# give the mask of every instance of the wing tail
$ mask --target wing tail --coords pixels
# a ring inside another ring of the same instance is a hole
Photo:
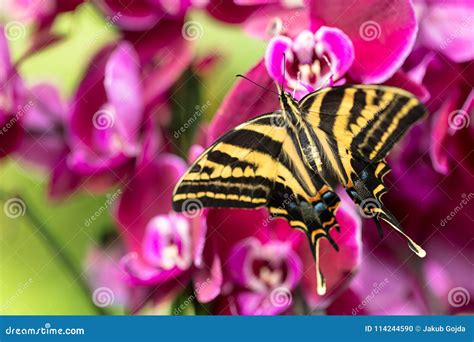
[[[364,216],[374,218],[380,238],[383,236],[380,220],[387,222],[396,232],[406,239],[411,250],[422,258],[426,256],[426,252],[403,231],[399,222],[395,217],[383,204],[381,200],[382,195],[387,191],[383,182],[383,178],[389,171],[388,167],[383,161],[375,165],[370,164],[364,165],[353,160],[352,165],[355,172],[351,174],[351,178],[353,186],[346,189],[348,194],[352,199],[360,208]],[[362,177],[356,176],[358,174],[362,175]]]

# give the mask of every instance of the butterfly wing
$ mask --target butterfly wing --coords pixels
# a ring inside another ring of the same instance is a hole
[[[292,227],[305,231],[310,241],[317,263],[318,292],[322,295],[325,291],[324,277],[319,269],[319,238],[326,237],[336,249],[336,244],[329,234],[331,228],[338,227],[334,214],[340,199],[325,183],[321,177],[308,169],[303,161],[301,152],[291,130],[287,128],[279,112],[260,116],[237,127],[226,134],[206,150],[190,167],[175,188],[173,196],[173,209],[178,212],[185,211],[190,207],[239,208],[256,208],[266,206],[273,216],[285,218]]]
[[[350,85],[326,89],[308,95],[299,102],[306,120],[313,129],[322,148],[324,157],[328,162],[328,168],[327,173],[333,175],[339,182],[343,184],[351,197],[361,208],[364,213],[387,222],[398,232],[408,239],[410,247],[420,256],[424,256],[425,252],[401,230],[400,224],[381,202],[381,196],[387,191],[382,178],[390,170],[384,159],[394,145],[407,131],[414,123],[424,116],[426,109],[422,103],[410,93],[397,88],[373,85]]]
[[[202,207],[212,207],[255,208],[267,205],[270,193],[277,174],[278,157],[280,153],[285,131],[272,122],[278,119],[278,113],[272,113],[254,119],[239,126],[227,133],[206,150],[189,168],[175,188],[173,196],[173,210],[178,211],[186,211],[186,203],[190,200],[199,200]]]

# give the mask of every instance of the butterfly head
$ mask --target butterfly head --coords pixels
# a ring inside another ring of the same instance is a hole
[[[294,117],[300,116],[300,108],[298,102],[291,94],[281,90],[279,93],[279,99],[282,112],[282,114],[286,117],[291,121],[295,121],[297,119]]]

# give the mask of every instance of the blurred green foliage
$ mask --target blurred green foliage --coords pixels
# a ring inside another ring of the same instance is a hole
[[[98,312],[91,303],[91,294],[88,298],[81,290],[76,280],[60,261],[56,252],[50,248],[41,230],[47,230],[62,247],[61,252],[71,259],[77,269],[84,271],[84,262],[88,249],[97,243],[102,235],[113,228],[113,222],[108,214],[104,214],[87,228],[83,222],[105,203],[106,196],[83,191],[55,202],[47,199],[48,172],[38,170],[18,160],[8,157],[0,162],[0,192],[8,198],[19,195],[26,201],[26,210],[37,215],[43,223],[40,229],[28,220],[27,215],[14,219],[8,218],[2,210],[0,214],[0,314],[93,314]],[[118,38],[118,34],[108,27],[103,17],[90,5],[83,5],[74,13],[61,16],[55,26],[56,31],[68,35],[66,40],[30,58],[21,65],[20,72],[30,85],[43,81],[51,82],[58,86],[64,98],[72,95],[91,57],[104,44]],[[213,53],[221,54],[221,59],[208,75],[201,79],[201,103],[211,102],[204,118],[210,119],[229,89],[235,81],[235,74],[245,72],[263,56],[265,44],[248,37],[239,28],[221,24],[209,18],[204,13],[192,13],[191,18],[200,22],[204,28],[202,38],[195,43],[198,57]],[[18,58],[25,49],[25,41],[18,41],[12,47],[14,59]],[[114,310],[110,313],[122,313]]]

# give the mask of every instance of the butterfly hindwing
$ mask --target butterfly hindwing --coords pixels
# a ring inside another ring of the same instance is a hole
[[[375,218],[380,233],[380,225],[378,219],[386,221],[399,233],[407,238],[410,248],[423,257],[426,253],[401,230],[400,224],[392,214],[386,209],[381,200],[382,195],[387,191],[382,179],[390,170],[384,159],[394,145],[406,132],[410,127],[426,113],[426,109],[422,103],[410,93],[397,88],[373,85],[353,85],[326,89],[309,95],[301,100],[300,105],[307,122],[312,128],[322,148],[324,157],[327,162],[324,173],[331,175],[345,187],[350,196],[366,215]]]

